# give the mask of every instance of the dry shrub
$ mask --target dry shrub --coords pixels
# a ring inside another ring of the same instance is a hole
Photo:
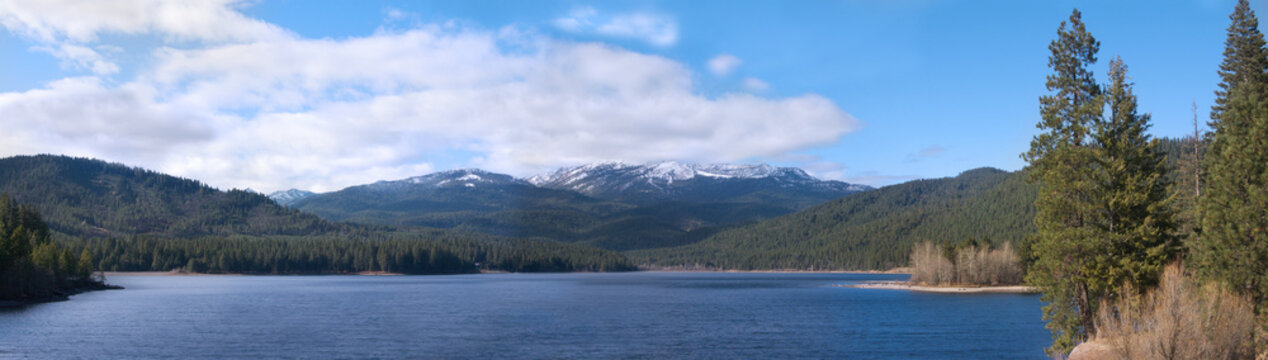
[[[960,283],[986,285],[1020,284],[1022,275],[1019,263],[1019,258],[1013,249],[1010,243],[1005,242],[1001,248],[993,250],[983,247],[972,246],[960,249],[957,253],[956,270],[956,281]]]
[[[1218,284],[1210,284],[1200,287],[1184,274],[1181,265],[1171,265],[1165,269],[1158,288],[1141,295],[1129,286],[1125,286],[1117,301],[1102,303],[1096,321],[1096,338],[1110,344],[1121,359],[1250,359],[1254,357],[1253,346],[1254,314],[1249,301],[1234,294]]]
[[[949,283],[954,281],[955,269],[951,262],[942,255],[942,251],[935,245],[931,242],[926,241],[915,245],[910,257],[910,264],[912,276],[910,282],[918,284],[936,284]]]
[[[1022,274],[1019,262],[1019,258],[1011,244],[1005,243],[998,249],[993,250],[985,247],[972,246],[958,249],[955,263],[945,257],[940,249],[930,241],[916,244],[911,255],[912,282],[926,284],[949,284],[953,283],[987,285],[1019,284],[1022,280]]]

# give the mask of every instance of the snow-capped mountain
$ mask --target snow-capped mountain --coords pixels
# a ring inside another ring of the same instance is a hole
[[[445,171],[393,181],[380,181],[366,186],[377,189],[391,189],[401,187],[423,186],[428,187],[466,187],[470,188],[485,185],[532,185],[527,182],[505,174],[494,173],[478,169],[458,169]]]
[[[691,164],[668,161],[642,165],[614,162],[596,163],[577,167],[560,169],[550,173],[531,177],[527,181],[541,187],[574,191],[597,198],[627,200],[643,203],[651,201],[679,200],[686,201],[728,201],[767,192],[779,195],[791,195],[824,201],[847,194],[872,189],[867,186],[818,179],[797,168],[772,166],[767,164],[751,165],[721,164]]]
[[[610,249],[621,250],[676,246],[700,239],[700,230],[765,219],[790,213],[869,188],[836,181],[819,180],[799,169],[774,167],[769,165],[702,165],[673,162],[650,164],[602,163],[564,169],[527,179],[475,169],[451,170],[403,179],[353,186],[337,191],[307,196],[288,205],[330,220],[360,222],[394,226],[418,226],[434,228],[454,228],[500,236],[534,237],[583,242]]]
[[[315,195],[315,192],[295,189],[288,189],[290,190],[276,191],[266,196],[283,206],[288,206],[302,199]]]

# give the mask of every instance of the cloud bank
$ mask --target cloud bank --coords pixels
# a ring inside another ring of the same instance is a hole
[[[37,153],[60,153],[103,158],[202,180],[214,186],[274,190],[295,187],[323,192],[382,179],[404,178],[436,170],[437,164],[472,166],[524,176],[558,167],[605,160],[727,162],[792,153],[808,147],[834,143],[859,123],[829,100],[816,94],[774,98],[736,92],[706,97],[694,86],[692,70],[681,62],[600,43],[573,43],[513,27],[492,30],[440,23],[337,40],[300,38],[271,24],[241,15],[235,2],[132,1],[134,8],[99,11],[61,2],[0,2],[0,25],[44,47],[83,72],[28,91],[0,93],[0,156]],[[127,80],[111,79],[118,72],[107,55],[57,55],[62,46],[111,46],[99,40],[105,34],[156,37],[165,44],[147,51],[150,61]],[[597,29],[620,22],[614,17],[610,23],[585,25]]]

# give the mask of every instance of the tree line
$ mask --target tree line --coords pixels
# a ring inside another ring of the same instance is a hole
[[[1214,304],[1231,295],[1245,299],[1247,319],[1258,313],[1259,328],[1208,328],[1235,325],[1184,324],[1209,333],[1222,331],[1259,336],[1223,353],[1204,353],[1200,358],[1243,358],[1268,349],[1263,335],[1268,323],[1265,308],[1268,296],[1268,170],[1268,52],[1257,21],[1246,0],[1240,0],[1231,17],[1216,103],[1211,111],[1210,133],[1202,134],[1195,121],[1195,136],[1180,144],[1166,144],[1148,136],[1150,114],[1140,113],[1125,61],[1117,57],[1109,60],[1106,83],[1097,82],[1093,70],[1101,43],[1089,33],[1078,9],[1058,27],[1057,38],[1050,43],[1048,94],[1040,97],[1041,117],[1030,150],[1023,155],[1029,180],[1039,187],[1026,282],[1041,288],[1045,319],[1055,338],[1049,352],[1054,355],[1066,353],[1076,344],[1131,323],[1131,338],[1165,338],[1163,321],[1138,317],[1160,316],[1168,311],[1133,311],[1133,304],[1160,299],[1169,289],[1157,289],[1164,267],[1173,262],[1186,261],[1195,280],[1215,290],[1179,295],[1165,297],[1175,301],[1207,296],[1196,301]],[[1165,148],[1190,145],[1181,156],[1168,161]],[[1162,285],[1174,286],[1188,280],[1172,279]],[[1175,347],[1176,340],[1159,346]],[[1235,304],[1221,309],[1235,312]]]
[[[417,233],[372,233],[357,237],[317,236],[294,237],[278,236],[263,237],[251,236],[203,237],[191,239],[139,236],[97,239],[68,238],[58,241],[71,249],[82,249],[100,269],[107,271],[165,271],[176,270],[200,273],[277,274],[343,274],[378,271],[407,274],[450,274],[473,273],[485,270],[520,272],[625,271],[636,269],[625,258],[614,252],[545,240],[487,238],[472,240],[476,235],[464,235],[438,231]]]
[[[50,231],[38,212],[28,206],[20,205],[6,194],[0,194],[0,300],[29,300],[52,299],[63,297],[81,288],[103,286],[100,278],[93,277],[94,267],[90,254],[86,252],[77,253],[53,243],[50,239]]]

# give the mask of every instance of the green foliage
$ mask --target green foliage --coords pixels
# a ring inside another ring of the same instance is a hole
[[[1223,282],[1239,293],[1250,296],[1259,312],[1264,314],[1268,300],[1268,187],[1268,80],[1265,75],[1268,59],[1263,36],[1259,31],[1257,19],[1246,1],[1240,1],[1230,18],[1233,22],[1228,29],[1224,61],[1219,69],[1222,80],[1212,112],[1212,140],[1204,162],[1205,179],[1202,196],[1199,200],[1202,215],[1201,232],[1197,240],[1191,242],[1190,258],[1201,276]]]
[[[265,196],[240,190],[220,191],[197,182],[136,168],[94,160],[59,156],[42,155],[38,156],[19,156],[0,159],[0,190],[33,207],[45,216],[51,230],[73,236],[92,237],[108,237],[139,234],[170,237],[223,236],[238,234],[261,235],[308,235],[358,231],[356,227],[329,222],[308,214],[278,206]]]
[[[1225,42],[1224,57],[1218,72],[1221,78],[1216,94],[1215,104],[1212,108],[1210,125],[1217,129],[1224,118],[1222,113],[1228,109],[1230,100],[1234,97],[1231,93],[1234,89],[1244,84],[1254,87],[1263,85],[1265,81],[1265,72],[1268,68],[1268,53],[1265,49],[1265,40],[1258,27],[1258,21],[1247,0],[1239,0],[1233,12],[1229,17],[1231,21],[1227,31],[1228,35]]]
[[[1032,231],[1031,222],[1034,187],[1024,183],[1022,176],[994,169],[983,168],[967,171],[954,178],[919,180],[846,196],[806,210],[757,223],[725,230],[697,243],[669,248],[626,252],[636,263],[657,266],[680,267],[703,267],[723,269],[813,269],[836,270],[885,269],[906,265],[913,244],[926,240],[948,242],[981,238],[986,234],[996,246],[1005,242],[1016,243]]]
[[[1058,28],[1058,38],[1051,42],[1049,64],[1053,71],[1045,83],[1050,94],[1040,98],[1042,120],[1037,127],[1044,131],[1033,139],[1031,149],[1022,156],[1028,161],[1031,180],[1039,185],[1034,222],[1037,230],[1031,250],[1027,282],[1041,289],[1046,321],[1055,338],[1049,354],[1065,353],[1092,333],[1097,307],[1105,300],[1113,298],[1124,282],[1142,290],[1156,283],[1160,269],[1177,255],[1179,249],[1171,194],[1172,177],[1159,142],[1152,141],[1147,134],[1149,115],[1137,113],[1137,102],[1121,59],[1110,61],[1109,82],[1104,89],[1096,82],[1090,68],[1096,61],[1100,43],[1087,31],[1077,10]],[[1110,107],[1109,119],[1104,117],[1104,106]]]
[[[1047,77],[1046,86],[1051,93],[1040,98],[1042,119],[1037,126],[1043,131],[1032,140],[1031,149],[1022,156],[1030,163],[1027,170],[1031,180],[1039,185],[1034,222],[1037,230],[1030,256],[1033,260],[1027,275],[1027,282],[1041,289],[1046,325],[1053,332],[1054,342],[1048,351],[1053,354],[1067,352],[1078,342],[1086,338],[1097,299],[1103,297],[1114,284],[1109,278],[1094,273],[1101,267],[1093,256],[1102,250],[1098,238],[1102,235],[1094,225],[1096,180],[1092,169],[1096,159],[1094,149],[1088,145],[1093,127],[1102,121],[1103,97],[1090,69],[1095,62],[1099,44],[1086,30],[1078,10],[1074,10],[1068,22],[1062,22],[1058,30],[1058,38],[1050,44],[1049,66],[1054,72]]]
[[[93,267],[92,262],[72,261],[71,251],[59,247],[50,241],[50,233],[40,214],[31,207],[20,205],[6,194],[0,194],[0,300],[24,300],[53,298],[82,287],[102,285],[99,281],[91,278]]]
[[[544,240],[521,239],[516,240],[468,235],[458,236],[450,232],[435,231],[418,233],[379,233],[357,238],[315,236],[295,237],[257,237],[245,236],[174,239],[141,236],[136,237],[101,239],[63,239],[64,244],[73,249],[81,249],[103,269],[113,271],[155,271],[180,270],[203,273],[282,274],[340,274],[376,271],[410,274],[450,274],[492,270],[517,272],[626,271],[635,269],[625,258],[613,252]]]
[[[1137,113],[1137,101],[1127,77],[1127,68],[1119,57],[1111,61],[1109,70],[1110,84],[1106,94],[1112,117],[1098,125],[1094,137],[1098,152],[1097,156],[1098,198],[1102,211],[1098,216],[1098,226],[1104,234],[1103,242],[1108,244],[1109,252],[1102,255],[1106,258],[1098,261],[1107,277],[1118,284],[1129,282],[1138,289],[1156,285],[1158,275],[1165,265],[1179,256],[1181,246],[1175,232],[1177,225],[1172,204],[1172,172],[1166,162],[1167,155],[1160,147],[1160,142],[1152,140],[1146,131],[1149,127],[1150,115]]]

